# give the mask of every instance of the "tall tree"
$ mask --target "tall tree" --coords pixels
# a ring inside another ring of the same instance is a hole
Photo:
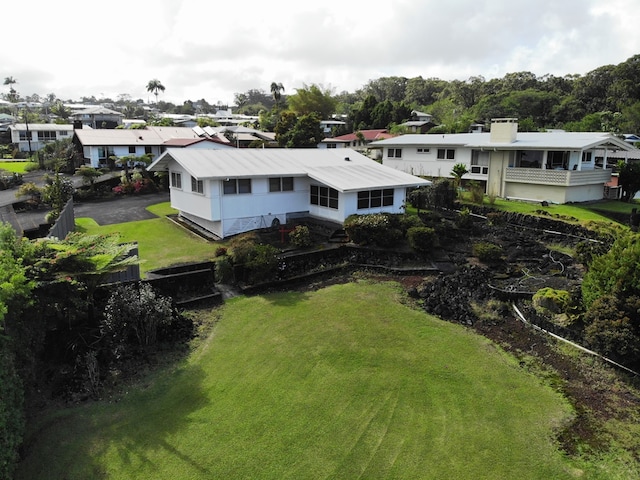
[[[307,115],[315,112],[319,114],[322,119],[330,118],[335,112],[336,100],[332,95],[330,90],[324,90],[315,84],[310,86],[303,85],[305,87],[296,90],[296,94],[289,96],[288,101],[290,107],[298,116]]]
[[[158,79],[154,79],[149,81],[146,87],[146,90],[151,93],[153,93],[156,98],[156,106],[158,103],[158,98],[159,92],[163,92],[165,91],[165,87]]]
[[[281,99],[281,94],[285,89],[282,83],[278,82],[279,83],[273,82],[272,81],[270,88],[275,104],[276,108],[278,107],[280,99]]]

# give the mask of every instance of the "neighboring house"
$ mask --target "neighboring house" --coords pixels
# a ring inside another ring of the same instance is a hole
[[[207,137],[203,132],[199,135],[194,129],[181,127],[168,127],[148,126],[143,129],[76,129],[72,139],[77,151],[81,153],[86,163],[95,168],[106,167],[113,167],[110,160],[112,157],[139,156],[150,154],[154,159],[162,154],[167,148],[193,145],[197,148],[234,148],[215,139]],[[201,140],[211,140],[206,142]]]
[[[201,131],[213,138],[217,137],[222,142],[232,144],[238,148],[245,148],[256,142],[263,142],[271,146],[278,146],[275,137],[275,133],[271,132],[264,132],[248,127],[234,125],[230,126],[224,126],[214,127],[208,126],[201,129],[195,129]]]
[[[406,128],[409,133],[425,133],[436,125],[433,121],[432,115],[414,110],[410,113],[412,114],[412,119],[399,125]]]
[[[331,136],[334,129],[346,126],[346,122],[340,120],[332,119],[322,120],[320,122],[321,129],[324,135]]]
[[[428,181],[382,165],[352,150],[284,149],[268,148],[264,149],[202,150],[168,150],[148,167],[148,171],[165,171],[169,174],[171,206],[178,210],[181,217],[222,238],[257,229],[286,224],[297,218],[312,217],[341,225],[349,215],[386,212],[402,214],[408,188],[429,185]]]
[[[580,202],[602,199],[605,195],[605,184],[610,183],[612,172],[610,158],[615,152],[636,151],[634,147],[614,136],[600,132],[547,132],[533,133],[517,132],[517,119],[494,119],[489,133],[404,135],[372,143],[369,147],[381,149],[383,164],[411,174],[428,177],[450,177],[453,166],[457,163],[465,164],[469,172],[462,178],[477,181],[484,185],[486,194],[496,197],[559,203]]]
[[[371,130],[360,130],[356,132],[331,138],[324,139],[318,146],[319,149],[344,148],[350,148],[358,151],[362,151],[366,150],[371,142],[392,137],[392,135],[385,129],[375,129]]]
[[[73,132],[73,125],[69,124],[42,124],[32,123],[26,124],[22,123],[8,126],[11,133],[11,143],[16,145],[19,151],[24,152],[34,152],[39,150],[49,143],[59,140],[68,139],[72,138]]]
[[[93,129],[113,129],[122,124],[124,117],[123,113],[100,106],[90,106],[79,109],[74,109],[71,118],[75,123],[78,122]]]

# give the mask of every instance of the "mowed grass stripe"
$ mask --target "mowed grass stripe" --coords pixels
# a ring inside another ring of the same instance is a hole
[[[222,316],[210,341],[177,371],[159,375],[147,390],[130,394],[115,405],[99,405],[66,412],[60,425],[80,438],[69,445],[73,451],[56,451],[56,445],[48,445],[51,465],[42,464],[41,471],[23,471],[25,478],[45,478],[146,478],[163,479],[220,478],[284,479],[421,478],[491,479],[500,478],[537,479],[571,478],[565,459],[553,443],[553,430],[569,417],[570,409],[561,397],[518,368],[512,359],[483,339],[456,325],[443,322],[401,304],[397,284],[357,282],[306,293],[283,293],[254,297],[237,297],[222,307]],[[51,442],[63,433],[54,425],[41,429],[37,442]]]

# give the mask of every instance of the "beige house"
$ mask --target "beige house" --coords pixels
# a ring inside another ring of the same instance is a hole
[[[540,202],[565,203],[599,200],[605,197],[605,187],[611,180],[612,172],[609,157],[619,158],[620,152],[632,154],[636,149],[624,140],[607,133],[599,132],[564,132],[560,131],[531,133],[519,132],[516,118],[494,119],[489,133],[441,134],[404,135],[371,143],[370,148],[380,149],[383,164],[408,173],[429,178],[452,177],[451,171],[456,163],[463,163],[469,171],[462,180],[474,180],[484,185],[486,194],[498,197]]]

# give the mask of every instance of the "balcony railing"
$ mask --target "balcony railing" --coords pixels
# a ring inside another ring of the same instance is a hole
[[[568,186],[572,186],[594,184],[603,184],[611,180],[612,169],[598,169],[578,171],[579,170],[556,170],[532,168],[507,168],[505,176],[505,181],[510,182],[547,185]]]

